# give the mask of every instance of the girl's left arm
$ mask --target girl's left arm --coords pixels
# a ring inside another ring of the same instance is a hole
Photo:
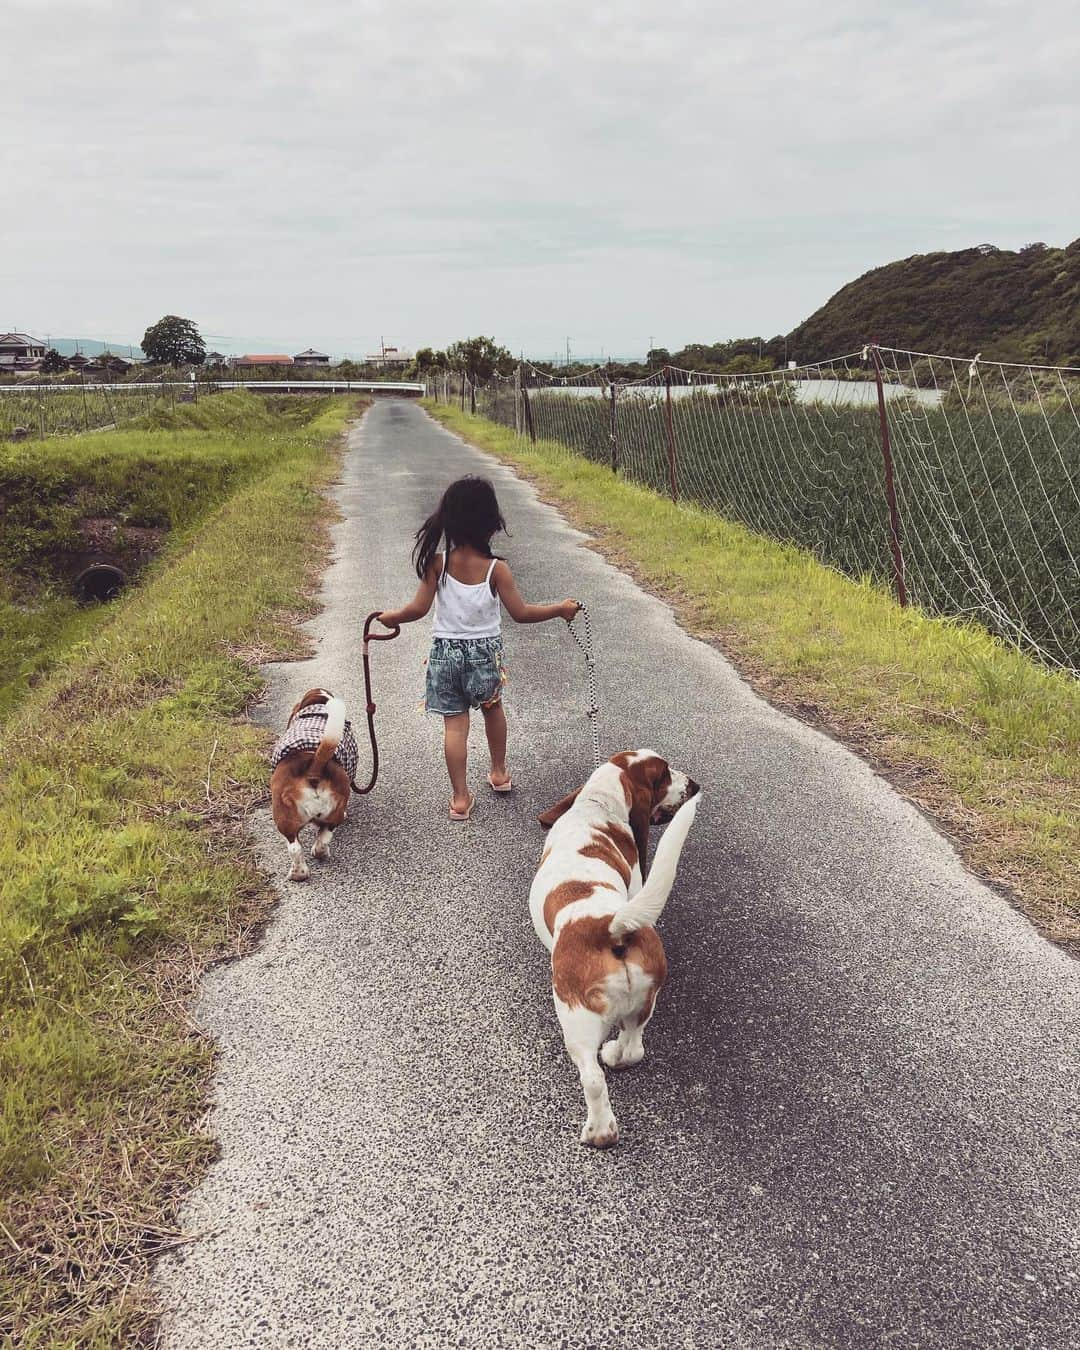
[[[397,610],[382,611],[377,617],[384,626],[392,627],[418,620],[426,616],[430,610],[434,599],[438,576],[438,572],[434,564],[420,584],[414,597],[408,604]]]

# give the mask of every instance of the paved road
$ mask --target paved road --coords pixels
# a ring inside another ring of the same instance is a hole
[[[704,783],[706,794],[662,927],[673,975],[649,1030],[645,1065],[611,1083],[624,1143],[599,1155],[577,1145],[583,1110],[577,1077],[563,1054],[525,899],[541,838],[532,816],[582,777],[587,761],[581,664],[564,628],[507,626],[514,799],[487,799],[466,827],[446,821],[439,723],[419,713],[427,624],[374,653],[385,776],[338,838],[336,858],[285,898],[258,954],[209,976],[197,1013],[222,1046],[214,1124],[224,1155],[184,1213],[189,1229],[216,1231],[160,1267],[170,1346],[1075,1347],[1080,1323],[1078,1040],[1080,969],[962,869],[947,842],[853,755],[761,702],[715,651],[682,633],[668,609],[603,561],[531,489],[430,422],[415,404],[379,402],[354,432],[339,500],[344,513],[311,662],[275,668],[267,719],[277,727],[297,690],[325,682],[361,709],[357,633],[365,611],[409,595],[409,536],[451,477],[479,469],[492,474],[513,533],[506,550],[527,597],[587,597],[596,620],[607,747],[653,745]],[[284,874],[285,848],[260,820],[269,865]]]

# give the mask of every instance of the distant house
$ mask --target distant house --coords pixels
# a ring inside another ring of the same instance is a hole
[[[83,374],[95,378],[104,377],[108,378],[123,375],[133,368],[136,362],[106,351],[88,361],[84,357],[81,365],[77,366],[74,357],[69,362],[69,367],[80,370]]]
[[[263,368],[269,366],[290,366],[294,363],[292,356],[281,354],[247,354],[233,359],[232,364],[234,368],[239,370]]]
[[[206,354],[205,360],[205,364],[209,366],[222,366],[226,364],[228,359],[224,354],[214,351]]]
[[[329,356],[310,348],[302,352],[297,354],[293,359],[294,364],[308,366],[325,366],[329,365]]]
[[[24,333],[12,332],[0,335],[0,373],[19,373],[36,371],[47,350],[45,343]]]
[[[368,364],[386,367],[405,366],[413,360],[413,354],[409,351],[392,346],[383,345],[380,352],[376,354],[369,354],[364,357],[364,362]]]

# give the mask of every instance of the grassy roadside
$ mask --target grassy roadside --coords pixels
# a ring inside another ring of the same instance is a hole
[[[229,431],[189,421],[147,433],[175,452],[216,457],[223,437],[234,437],[248,468],[229,479],[219,503],[171,540],[140,586],[119,603],[90,637],[65,652],[48,680],[30,693],[8,723],[0,760],[0,1341],[24,1346],[111,1345],[135,1340],[151,1321],[144,1279],[150,1257],[184,1238],[173,1227],[174,1202],[212,1155],[212,1143],[198,1128],[213,1050],[190,1021],[184,1005],[205,962],[241,948],[273,896],[255,867],[242,830],[243,811],[266,786],[262,735],[242,715],[261,684],[254,663],[296,651],[295,621],[327,549],[323,487],[336,470],[335,443],[356,402],[338,398],[279,415],[242,394],[214,412]]]
[[[425,404],[431,414],[473,444],[524,472],[578,524],[596,537],[598,550],[635,574],[642,584],[671,600],[687,628],[716,643],[769,700],[824,728],[862,753],[909,797],[944,823],[974,869],[1005,886],[1045,933],[1080,953],[1080,684],[1047,671],[977,628],[903,610],[879,587],[849,581],[793,547],[777,544],[728,521],[623,481],[553,441],[532,445],[496,423],[441,405]]]
[[[73,598],[70,581],[90,559],[111,561],[136,578],[164,544],[176,544],[205,514],[253,475],[263,472],[281,436],[310,419],[314,406],[304,399],[276,405],[231,392],[173,408],[158,408],[138,425],[118,431],[0,446],[0,678],[0,723],[5,719],[69,646],[90,636],[111,613],[109,607],[80,607]]]

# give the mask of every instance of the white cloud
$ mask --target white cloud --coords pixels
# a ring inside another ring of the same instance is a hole
[[[1020,11],[1010,0],[890,4],[841,0],[825,7],[780,0],[767,6],[627,3],[591,6],[555,0],[544,6],[343,3],[339,0],[199,0],[166,8],[128,0],[52,0],[7,11],[0,77],[8,110],[0,163],[6,210],[0,268],[1,321],[44,331],[133,336],[165,310],[192,315],[209,333],[277,336],[284,342],[366,347],[383,331],[407,342],[442,342],[465,332],[488,331],[514,347],[553,351],[570,332],[579,350],[638,351],[651,335],[668,343],[788,329],[856,274],[900,255],[969,243],[1066,242],[1076,235],[1080,192],[1072,167],[1080,120],[1074,73],[1080,56],[1080,23],[1071,2],[1048,0]]]

